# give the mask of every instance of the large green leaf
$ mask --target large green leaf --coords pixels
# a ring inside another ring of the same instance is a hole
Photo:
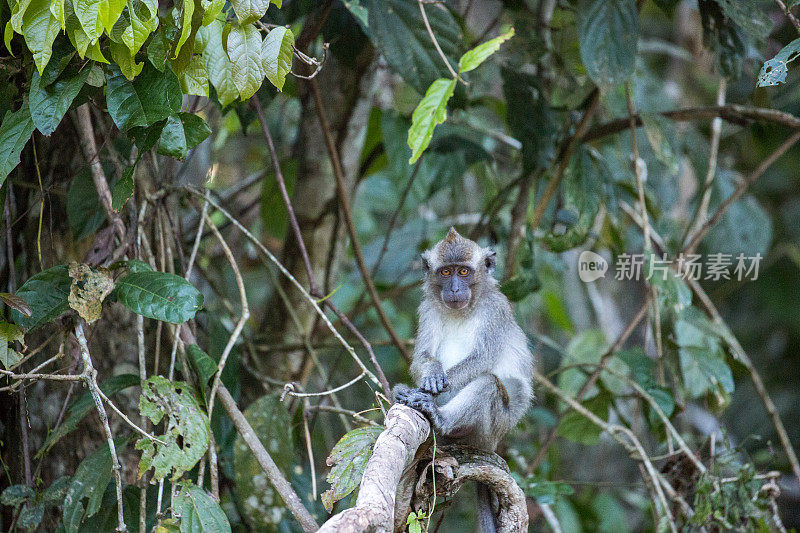
[[[261,53],[262,63],[262,67],[268,80],[281,92],[285,82],[286,75],[291,71],[292,65],[293,52],[292,48],[295,40],[293,32],[289,29],[282,27],[278,27],[271,30],[263,41]]]
[[[557,429],[558,435],[578,443],[589,445],[593,445],[598,443],[602,428],[581,413],[571,410],[562,417]],[[588,410],[603,420],[607,420],[611,403],[611,396],[606,392],[601,392],[589,400],[585,401],[582,405]]]
[[[159,140],[159,145],[158,152],[164,155],[168,155],[182,160],[186,158],[187,150],[193,148],[209,136],[211,132],[209,127],[201,117],[190,113],[181,113],[176,116],[169,117],[161,133]]]
[[[57,318],[62,314],[69,310],[68,299],[71,281],[66,265],[58,265],[30,277],[18,290],[16,295],[22,298],[29,306],[32,312],[29,318],[16,310],[11,311],[14,322],[29,330],[34,329]]]
[[[228,105],[239,97],[239,92],[232,76],[232,64],[222,45],[222,33],[224,22],[216,20],[200,29],[200,34],[205,44],[203,55],[211,83],[215,89],[220,103],[224,106]]]
[[[170,69],[160,72],[147,61],[142,71],[133,81],[128,80],[117,66],[111,65],[107,71],[107,102],[109,113],[117,126],[123,131],[138,126],[149,126],[180,112],[182,103],[182,95],[178,79]]]
[[[135,448],[143,452],[139,465],[139,477],[152,466],[154,469],[153,479],[159,480],[172,473],[171,480],[175,481],[194,466],[203,456],[207,450],[210,440],[210,430],[208,418],[201,409],[190,386],[186,383],[177,381],[173,383],[160,376],[153,376],[142,384],[142,393],[139,404],[141,414],[148,417],[153,424],[158,424],[166,415],[168,419],[164,433],[156,437],[165,443],[164,445],[144,437],[137,441]]]
[[[500,46],[514,35],[514,30],[512,27],[509,31],[497,37],[479,45],[465,53],[459,60],[459,73],[466,73],[476,68],[493,54],[499,50]]]
[[[408,163],[412,164],[417,161],[430,143],[435,127],[445,121],[447,116],[447,103],[452,96],[457,82],[457,79],[447,79],[443,78],[433,82],[414,111],[412,117],[412,124],[408,133],[408,145],[413,151]]]
[[[76,429],[78,425],[88,414],[96,409],[94,401],[88,390],[80,397],[74,400],[69,406],[62,424],[48,435],[35,457],[41,458],[62,438]],[[109,378],[100,384],[100,388],[106,396],[110,397],[118,392],[133,386],[138,386],[140,382],[139,376],[132,374],[122,374]]]
[[[288,515],[285,505],[268,480],[255,457],[240,434],[233,445],[233,455],[236,486],[235,494],[239,508],[251,529],[255,531],[269,530],[276,527],[279,522]],[[251,403],[245,411],[244,415],[281,471],[288,477],[292,466],[293,448],[289,415],[285,405],[280,402],[279,394],[268,394]]]
[[[262,42],[259,30],[252,24],[236,24],[231,27],[227,42],[227,50],[231,63],[231,74],[233,82],[237,89],[242,100],[247,100],[258,90],[265,76],[261,58]]]
[[[185,94],[208,97],[209,92],[209,74],[205,63],[201,55],[193,55],[187,67],[181,72],[179,77],[183,93]]]
[[[366,464],[371,456],[375,443],[383,428],[374,426],[368,426],[352,430],[343,436],[331,451],[326,463],[332,466],[326,480],[331,484],[331,488],[327,490],[321,495],[321,499],[326,509],[331,512],[334,503],[345,497],[358,487],[361,481]]]
[[[96,514],[100,507],[107,486],[111,480],[112,470],[112,460],[108,443],[104,442],[97,450],[83,460],[77,469],[63,502],[63,525],[66,532],[71,533],[77,532],[83,520]],[[119,438],[114,440],[116,450],[119,455],[129,438]],[[88,501],[85,508],[83,502],[86,497]]]
[[[173,500],[173,512],[180,516],[180,533],[231,533],[231,527],[225,514],[218,503],[211,498],[204,490],[188,481],[184,481]]]
[[[37,70],[41,74],[49,61],[52,54],[52,46],[61,28],[61,23],[50,11],[50,0],[31,0],[30,4],[25,12],[23,19],[22,31],[28,48],[32,53]]]
[[[129,50],[131,57],[135,56],[150,35],[157,27],[159,23],[159,18],[155,15],[150,16],[146,8],[146,4],[138,0],[129,0],[127,14],[128,24],[123,31],[121,37],[122,41]]]
[[[450,76],[449,72],[427,32],[417,0],[362,0],[361,4],[368,10],[368,25],[366,30],[373,44],[378,48],[389,64],[408,83],[421,94],[438,78]],[[444,3],[426,3],[425,8],[431,27],[439,44],[453,67],[457,64],[457,59],[460,55],[462,37],[460,27]]]
[[[94,44],[98,42],[99,38],[103,31],[103,25],[99,18],[99,8],[102,0],[73,0],[74,12],[77,17],[84,32],[90,43]]]
[[[231,4],[238,19],[240,24],[248,24],[260,19],[263,17],[270,5],[270,0],[231,0]]]
[[[39,72],[33,72],[29,94],[29,104],[31,116],[34,124],[41,133],[48,136],[52,134],[64,116],[88,77],[90,69],[86,68],[73,77],[59,79],[54,83],[46,87],[41,86]]]
[[[7,176],[20,162],[20,154],[34,131],[34,125],[26,98],[20,108],[15,112],[10,111],[6,113],[0,126],[0,187],[4,183]]]
[[[122,13],[127,4],[127,0],[100,0],[98,7],[98,19],[105,30],[110,33],[112,29]]]
[[[114,292],[119,302],[126,306],[133,312],[149,318],[177,324],[182,323],[194,318],[196,312],[203,307],[203,297],[198,290],[182,277],[170,273],[141,271],[129,273],[119,279]]]
[[[639,18],[635,0],[583,0],[578,11],[579,19],[578,35],[581,57],[591,79],[599,85],[614,85],[625,81],[632,73],[634,68],[639,34]]]

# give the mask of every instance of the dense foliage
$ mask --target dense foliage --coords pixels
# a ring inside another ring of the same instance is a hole
[[[778,531],[800,526],[800,412],[797,344],[800,339],[800,195],[797,188],[800,125],[798,0],[179,0],[0,0],[4,45],[0,58],[0,199],[2,207],[0,354],[0,529],[22,531],[302,531],[351,504],[390,402],[389,385],[406,381],[420,294],[418,254],[452,227],[498,251],[498,277],[537,356],[536,402],[499,451],[527,496],[532,529],[570,531]],[[470,531],[474,509],[472,494],[443,502],[424,501],[407,519],[408,531]]]

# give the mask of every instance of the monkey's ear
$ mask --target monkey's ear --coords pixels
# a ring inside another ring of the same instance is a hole
[[[494,272],[496,264],[496,252],[492,250],[488,250],[484,258],[484,261],[487,269],[490,274]]]
[[[427,252],[420,253],[420,257],[423,267],[426,272],[430,271],[430,264],[428,259]]]

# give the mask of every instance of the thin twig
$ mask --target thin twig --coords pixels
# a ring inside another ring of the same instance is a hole
[[[109,426],[107,414],[103,405],[102,393],[96,379],[97,373],[92,364],[88,346],[81,321],[75,326],[75,335],[79,345],[84,367],[81,377],[86,383],[96,406],[108,443],[116,485],[117,508],[118,514],[118,524],[117,531],[122,532],[127,530],[124,519],[124,512],[122,494],[122,483],[121,466],[117,454],[113,435]]]
[[[775,0],[777,4],[790,21],[799,33],[800,31],[800,21],[789,9],[785,3],[781,0]]]
[[[363,371],[361,373],[351,380],[341,385],[329,390],[319,392],[303,393],[294,391],[294,385],[290,383],[285,384],[283,393],[281,396],[282,400],[285,394],[294,397],[314,397],[327,396],[345,389],[353,385],[362,379],[365,375]]]
[[[536,205],[531,222],[531,230],[536,230],[547,208],[548,203],[555,193],[564,175],[564,173],[570,162],[572,154],[580,142],[582,142],[589,126],[589,124],[599,108],[600,98],[600,90],[594,89],[589,98],[588,106],[576,127],[575,132],[567,141],[559,157],[557,165],[549,180],[541,198]]]
[[[458,75],[451,65],[448,59],[441,48],[429,22],[424,6],[424,2],[422,0],[418,0],[418,4],[427,32],[439,55],[445,64],[449,72],[453,78],[458,78]]]
[[[786,140],[760,164],[754,172],[737,185],[733,192],[717,209],[713,216],[706,221],[693,236],[689,242],[684,248],[684,252],[691,253],[707,233],[720,219],[734,202],[739,199],[751,184],[764,174],[764,173],[771,165],[800,140],[800,132],[796,132]]]

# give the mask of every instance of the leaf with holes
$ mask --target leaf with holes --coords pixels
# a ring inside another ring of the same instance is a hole
[[[207,492],[189,481],[183,481],[173,500],[173,508],[174,514],[180,516],[180,532],[185,533],[231,533],[231,527],[225,514],[218,503],[212,499]]]
[[[242,437],[237,435],[233,448],[233,456],[237,506],[252,531],[273,530],[284,517],[289,517],[285,504],[276,492],[250,449]],[[280,394],[266,394],[254,402],[244,411],[244,416],[254,429],[260,440],[280,470],[288,479],[291,471],[293,452],[290,417],[286,407],[280,400]]]
[[[332,467],[327,477],[327,481],[331,484],[331,488],[325,491],[321,497],[323,504],[330,513],[334,503],[345,497],[359,486],[367,463],[372,454],[376,440],[384,428],[373,426],[367,426],[352,430],[343,436],[334,447],[326,460],[326,464]]]
[[[72,280],[68,302],[70,307],[77,312],[87,323],[91,324],[100,318],[102,301],[114,289],[114,283],[109,273],[106,269],[92,267],[88,265],[72,262],[69,266],[69,275]]]
[[[17,485],[12,485],[3,490],[0,494],[0,504],[7,506],[16,507],[24,503],[34,496],[34,492],[29,486],[19,484]]]
[[[173,274],[161,272],[145,272],[131,272],[118,280],[115,292],[118,301],[135,313],[150,318],[176,324],[182,323],[193,318],[198,310],[203,307],[203,297],[196,288],[183,278]]]
[[[794,40],[780,50],[776,56],[764,63],[759,75],[757,85],[758,87],[773,86],[778,85],[785,82],[788,71],[788,64],[800,55],[800,38]]]
[[[201,459],[208,448],[210,437],[210,429],[207,416],[203,413],[190,386],[183,382],[177,381],[173,383],[160,376],[153,376],[143,383],[139,406],[141,414],[148,417],[153,424],[157,424],[166,416],[167,420],[165,433],[156,437],[166,444],[156,442],[144,437],[137,441],[135,448],[143,452],[139,465],[139,478],[152,466],[154,469],[153,479],[158,480],[172,474],[171,480],[176,480],[192,468]]]
[[[50,432],[35,457],[40,460],[59,440],[76,429],[79,424],[88,414],[96,409],[94,401],[88,390],[80,397],[71,402],[67,409],[65,417],[61,425]],[[140,384],[140,378],[133,374],[121,374],[107,379],[99,384],[101,390],[108,398],[121,391]]]
[[[16,295],[23,299],[30,308],[32,312],[30,316],[25,316],[17,310],[12,311],[12,318],[15,323],[29,330],[34,329],[57,318],[69,310],[68,298],[71,282],[66,265],[58,265],[30,277],[18,290]]]

